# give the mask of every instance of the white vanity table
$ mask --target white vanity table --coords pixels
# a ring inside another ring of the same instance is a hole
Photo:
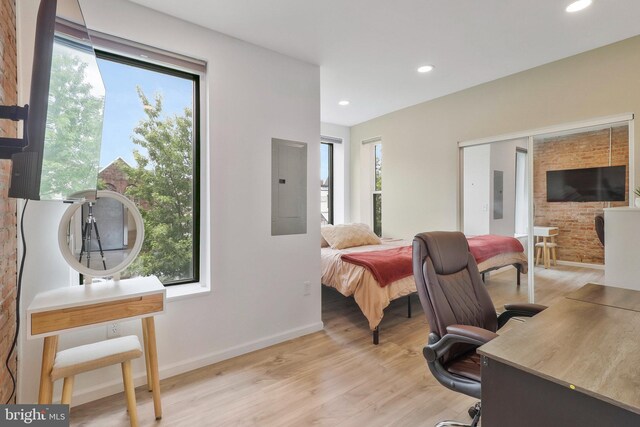
[[[161,419],[162,413],[154,316],[164,312],[166,304],[166,289],[157,277],[153,276],[132,278],[119,280],[120,275],[133,261],[140,251],[144,238],[144,226],[141,215],[134,203],[122,195],[108,191],[98,191],[95,199],[69,206],[63,215],[58,232],[58,242],[63,257],[73,269],[84,275],[86,285],[65,286],[37,294],[27,309],[27,339],[44,338],[38,404],[52,404],[53,384],[53,369],[57,359],[59,335],[67,332],[92,328],[120,321],[142,319],[143,346],[134,335],[137,347],[144,347],[148,388],[153,394],[154,408],[156,419]],[[117,232],[122,232],[124,248],[117,250],[119,256],[109,257],[104,253],[98,232],[98,218],[109,208],[113,209],[113,201],[120,202],[115,207],[117,211],[122,212],[122,224],[116,224]],[[129,381],[127,398],[128,408],[135,408],[135,394],[133,384]],[[66,402],[70,403],[73,386],[73,374],[70,379],[65,376],[65,390],[69,384]],[[124,238],[133,223],[136,235],[128,240]],[[137,414],[130,412],[131,426],[137,426]],[[111,278],[104,281],[92,281],[96,277]],[[81,346],[63,352],[75,351],[82,352]],[[92,246],[93,231],[98,245]],[[128,382],[125,378],[125,366],[123,363],[123,381]],[[91,359],[92,364],[101,359]]]
[[[163,313],[165,308],[166,292],[165,288],[155,276],[106,282],[87,285],[66,287],[38,293],[27,309],[27,339],[44,338],[38,404],[50,404],[52,400],[53,384],[50,378],[50,374],[56,354],[59,335],[70,331],[91,328],[111,323],[115,321],[141,319],[143,335],[148,387],[153,393],[155,415],[158,420],[162,415],[155,331],[154,315]]]

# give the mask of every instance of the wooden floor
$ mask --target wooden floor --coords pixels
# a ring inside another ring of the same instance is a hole
[[[428,326],[417,297],[413,297],[413,318],[406,319],[406,298],[394,301],[387,310],[381,325],[380,345],[373,347],[365,319],[352,299],[345,298],[327,287],[323,291],[323,331],[161,381],[164,418],[160,421],[154,420],[151,394],[143,387],[137,388],[138,414],[141,426],[309,426],[431,426],[446,418],[469,422],[467,410],[476,400],[445,389],[430,374],[422,355],[428,332]],[[536,267],[536,302],[549,305],[566,293],[588,282],[602,280],[604,271],[563,266],[546,269]],[[128,426],[124,396],[120,394],[74,408],[71,412],[71,426]],[[525,275],[519,289],[515,284],[515,272],[511,270],[490,276],[487,281],[487,287],[498,310],[505,302],[527,302],[527,281]]]

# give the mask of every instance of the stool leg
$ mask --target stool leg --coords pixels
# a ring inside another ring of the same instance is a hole
[[[64,404],[70,405],[72,397],[74,382],[74,376],[69,376],[71,377],[65,377],[64,379],[61,403]]]
[[[547,237],[543,237],[543,251],[544,265],[545,269],[548,269],[550,265],[549,247],[547,245]]]
[[[555,246],[551,249],[552,251],[553,261],[553,265],[556,266],[557,266],[557,257],[556,248]],[[553,236],[551,239],[552,243],[555,243],[555,239]]]
[[[137,427],[138,423],[136,403],[135,392],[132,375],[131,363],[130,359],[122,363],[122,368],[123,380],[128,411],[129,411],[130,423],[131,427]]]

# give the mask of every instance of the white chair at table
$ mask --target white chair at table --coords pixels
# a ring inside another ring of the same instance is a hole
[[[73,391],[74,379],[76,375],[115,364],[121,364],[124,389],[128,413],[131,427],[138,427],[138,422],[135,393],[131,365],[131,360],[139,357],[143,354],[141,345],[137,336],[131,335],[98,342],[80,346],[57,352],[50,376],[52,381],[64,379],[61,403],[70,405]]]

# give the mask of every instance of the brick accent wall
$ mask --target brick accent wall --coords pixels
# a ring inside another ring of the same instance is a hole
[[[0,160],[0,359],[0,403],[4,404],[10,395],[12,385],[10,376],[5,367],[5,362],[12,340],[16,325],[15,308],[16,282],[17,233],[16,222],[16,205],[14,200],[7,197],[11,167],[10,160]],[[0,105],[13,105],[17,103],[17,70],[15,0],[0,0]],[[17,130],[16,122],[6,120],[0,120],[0,137],[15,137]],[[11,364],[12,370],[15,374],[16,360],[15,351]]]
[[[604,264],[604,250],[596,235],[594,221],[595,215],[603,212],[603,208],[608,207],[609,202],[559,202],[547,203],[546,198],[546,171],[551,170],[570,169],[609,166],[609,129],[601,130],[539,140],[534,143],[534,182],[535,224],[541,226],[558,226],[560,233],[556,239],[558,246],[557,252],[559,260],[599,264]],[[627,165],[626,192],[628,198],[629,175],[628,164],[629,155],[628,146],[628,130],[627,125],[613,128],[611,134],[611,166]],[[628,202],[611,202],[611,207],[628,205]]]

